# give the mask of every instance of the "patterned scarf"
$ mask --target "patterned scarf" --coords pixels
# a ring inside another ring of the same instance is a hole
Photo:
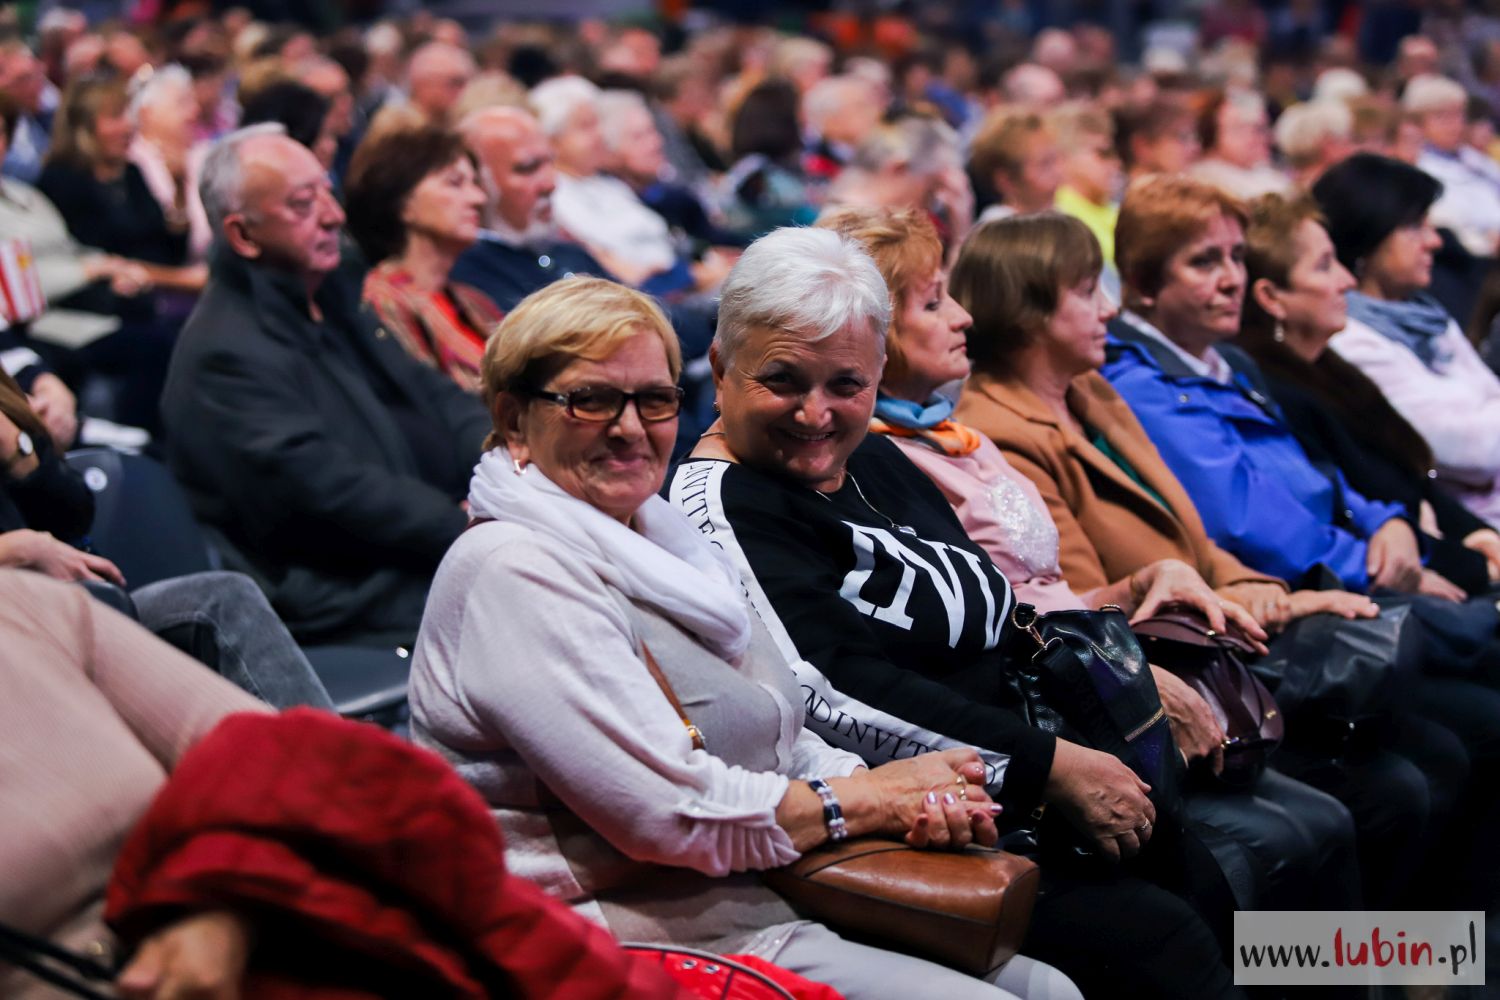
[[[870,430],[875,433],[921,440],[938,451],[950,457],[958,457],[970,454],[979,448],[983,439],[975,430],[949,419],[954,408],[953,401],[941,396],[932,396],[925,405],[881,395],[877,399],[875,414],[870,423]]]

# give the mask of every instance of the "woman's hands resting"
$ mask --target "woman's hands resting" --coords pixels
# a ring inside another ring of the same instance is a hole
[[[1099,851],[1112,860],[1130,857],[1138,853],[1151,836],[1156,817],[1155,808],[1148,795],[1151,788],[1117,757],[1059,739],[1044,791],[1045,799],[1055,808],[1060,810],[1073,826],[1093,840]]]
[[[230,911],[207,911],[186,917],[160,930],[146,939],[115,982],[119,995],[126,1000],[238,1000],[253,940],[252,926],[242,917]]]
[[[56,538],[49,533],[25,528],[0,533],[0,566],[35,570],[51,577],[68,582],[91,580],[111,583],[123,587],[127,585],[122,573],[110,560],[78,549]]]
[[[1197,571],[1180,560],[1164,558],[1135,572],[1129,579],[1133,607],[1132,622],[1145,620],[1169,605],[1182,605],[1199,611],[1205,616],[1211,628],[1223,632],[1231,622],[1240,627],[1262,654],[1266,651],[1262,643],[1268,635],[1245,608],[1216,594]]]
[[[1348,619],[1375,617],[1379,612],[1378,606],[1366,596],[1345,591],[1314,591],[1304,590],[1287,593],[1280,585],[1261,582],[1243,582],[1222,589],[1221,594],[1239,603],[1269,632],[1279,632],[1293,621],[1316,613],[1329,613]]]
[[[986,770],[977,752],[971,748],[932,752],[887,764],[871,770],[860,769],[848,777],[827,779],[840,804],[851,837],[872,834],[904,839],[910,847],[957,850],[973,843],[991,847],[999,839],[994,817],[1002,810],[985,792]],[[777,811],[777,819],[799,851],[805,851],[827,840],[821,801],[805,782],[793,780]]]
[[[886,832],[903,835],[908,845],[919,848],[956,849],[975,843],[991,847],[998,839],[995,817],[1001,809],[985,793],[986,770],[976,751],[968,748],[926,753],[916,757],[886,764],[867,773],[885,797],[889,816]]]
[[[1416,535],[1409,523],[1399,518],[1392,518],[1384,523],[1368,540],[1366,566],[1370,581],[1370,590],[1382,589],[1405,593],[1417,592],[1422,582],[1422,569],[1420,550]]]
[[[1188,763],[1201,758],[1208,760],[1213,773],[1218,774],[1223,771],[1225,734],[1208,703],[1198,692],[1177,676],[1152,664],[1151,669],[1175,743]]]

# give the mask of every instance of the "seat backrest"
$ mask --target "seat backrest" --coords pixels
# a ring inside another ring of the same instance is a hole
[[[90,537],[96,552],[118,564],[131,588],[173,577],[219,568],[219,560],[195,519],[185,494],[166,468],[148,456],[92,447],[67,454],[66,462],[81,475],[95,497],[96,512]]]

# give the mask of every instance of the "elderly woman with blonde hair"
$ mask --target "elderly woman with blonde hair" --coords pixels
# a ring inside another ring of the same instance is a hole
[[[734,565],[658,493],[665,476],[680,406],[681,351],[664,315],[648,297],[610,282],[580,277],[562,280],[524,299],[490,338],[483,362],[484,393],[495,427],[470,487],[473,527],[456,542],[436,574],[415,654],[412,691],[414,737],[449,758],[488,800],[505,832],[510,864],[626,940],[666,942],[758,956],[855,998],[900,995],[1000,998],[1011,992],[930,963],[846,941],[822,925],[804,922],[755,873],[785,864],[844,830],[825,820],[828,799],[839,802],[849,835],[881,834],[933,849],[996,842],[995,807],[979,790],[985,771],[976,751],[961,747],[893,762],[872,770],[803,729],[803,699],[796,680],[750,612]],[[1075,997],[1071,984],[1047,967],[1016,958],[997,975],[1026,996]],[[962,800],[951,793],[960,775],[976,783]]]

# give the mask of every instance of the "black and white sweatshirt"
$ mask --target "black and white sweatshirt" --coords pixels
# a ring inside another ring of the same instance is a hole
[[[1006,808],[1007,818],[1018,821],[1038,804],[1055,748],[1055,737],[1031,727],[1005,704],[999,677],[1007,664],[1000,650],[1013,602],[1009,584],[981,548],[969,539],[944,497],[925,475],[890,442],[871,434],[851,455],[843,488],[828,495],[738,464],[717,460],[689,460],[676,468],[669,495],[707,538],[738,562],[750,600],[796,673],[806,704],[808,726],[834,745],[861,755],[871,766],[935,749],[974,745],[989,767],[990,790]]]

